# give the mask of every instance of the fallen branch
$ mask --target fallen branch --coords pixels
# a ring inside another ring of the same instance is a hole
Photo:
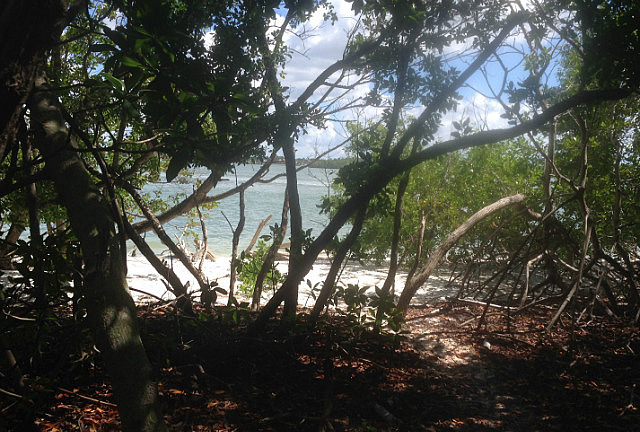
[[[109,402],[100,400],[95,398],[83,395],[61,387],[57,387],[58,390],[68,394],[76,396],[79,398],[92,402],[97,403],[111,407],[115,408],[118,406],[117,405]]]
[[[129,286],[129,290],[132,291],[137,292],[156,299],[163,302],[167,300],[158,296],[148,292],[138,289],[130,287]],[[167,287],[166,284],[165,287]]]
[[[272,215],[270,215],[266,218],[260,223],[249,244],[246,248],[244,252],[246,253],[244,254],[249,254],[253,248],[258,239],[260,234],[262,231],[264,227],[268,222],[271,219]]]
[[[24,396],[21,395],[4,389],[0,388],[0,393],[13,397],[19,399],[24,399]]]
[[[450,300],[454,300],[460,302],[477,305],[487,306],[493,308],[510,311],[516,311],[520,308],[514,307],[503,305],[492,303],[487,304],[487,302],[478,300],[459,298],[450,298]]]

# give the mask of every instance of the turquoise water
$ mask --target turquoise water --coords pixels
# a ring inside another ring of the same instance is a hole
[[[270,234],[269,225],[280,224],[286,182],[286,178],[282,176],[269,183],[257,183],[245,192],[245,227],[240,238],[240,251],[247,246],[261,221],[270,215],[273,215],[260,235]],[[303,229],[312,229],[312,235],[317,236],[328,222],[327,216],[319,213],[318,205],[327,194],[331,193],[330,185],[336,171],[317,168],[308,168],[298,172],[298,187],[303,217]],[[226,217],[235,230],[239,219],[239,197],[235,195],[219,202],[217,207],[206,211],[205,220],[208,233],[208,246],[216,256],[231,256],[232,232]],[[259,165],[242,165],[237,167],[237,173],[227,173],[209,195],[215,195],[232,188],[248,180],[258,169]],[[192,183],[186,184],[175,182],[169,183],[155,183],[146,185],[141,192],[159,192],[159,197],[168,201],[171,196],[181,193],[192,193]],[[198,218],[180,217],[165,224],[164,228],[174,240],[183,233],[185,225],[202,239],[202,234]],[[147,232],[146,239],[156,253],[166,253],[167,249],[152,232]],[[273,165],[264,179],[269,179],[279,174],[284,174],[286,168],[282,165]],[[208,175],[207,169],[197,169],[192,177],[196,180],[204,180]],[[186,234],[182,237],[189,251],[195,251],[193,237]]]

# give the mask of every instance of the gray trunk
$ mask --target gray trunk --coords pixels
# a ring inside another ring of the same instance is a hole
[[[515,205],[519,205],[524,202],[525,196],[520,193],[515,195],[503,198],[483,208],[474,214],[449,235],[445,240],[429,257],[425,265],[416,272],[411,279],[407,280],[403,291],[398,301],[397,308],[405,315],[413,297],[418,289],[425,283],[445,255],[456,243],[461,238],[472,228],[478,223],[491,215],[504,208]]]
[[[107,369],[110,374],[124,431],[166,431],[159,406],[156,383],[151,380],[151,367],[142,344],[136,318],[136,310],[127,285],[120,247],[111,210],[102,197],[77,154],[69,149],[70,139],[57,101],[48,92],[41,77],[36,86],[37,90],[29,101],[33,124],[38,134],[37,139],[40,152],[46,156],[46,171],[53,180],[61,204],[66,208],[70,224],[81,244],[84,263],[84,284],[88,315],[97,346],[103,355]]]

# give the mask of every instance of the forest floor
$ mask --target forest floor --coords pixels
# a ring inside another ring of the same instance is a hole
[[[145,345],[157,372],[163,409],[170,431],[589,431],[640,431],[640,333],[606,317],[572,326],[565,319],[549,337],[543,337],[552,309],[537,309],[510,318],[490,308],[486,327],[476,331],[481,306],[459,302],[442,302],[410,310],[407,323],[409,333],[401,336],[364,330],[344,317],[335,315],[322,322],[313,333],[307,331],[304,323],[286,330],[275,323],[260,337],[244,337],[244,325],[223,324],[221,319],[177,319],[171,311],[148,306],[141,311]],[[119,420],[110,388],[98,356],[90,352],[59,368],[56,377],[41,383],[42,392],[36,400],[38,429],[50,431],[119,431]],[[3,413],[11,431],[11,422],[20,411],[14,405]]]

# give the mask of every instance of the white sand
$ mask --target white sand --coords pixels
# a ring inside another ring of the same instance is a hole
[[[161,301],[175,298],[167,289],[161,278],[143,256],[128,257],[128,269],[127,280],[134,299],[140,303]],[[343,285],[356,284],[362,287],[371,287],[366,294],[373,294],[375,286],[382,286],[387,273],[385,268],[366,266],[355,263],[347,264],[338,282]],[[448,271],[440,270],[430,277],[429,281],[418,291],[412,300],[412,304],[420,305],[429,300],[455,295],[455,291],[446,285],[449,279]],[[307,278],[319,290],[330,268],[330,262],[326,260],[318,260],[300,286],[299,302],[301,306],[312,306],[314,302],[307,283]],[[206,259],[203,269],[205,277],[210,281],[217,281],[220,286],[228,291],[229,285],[229,257],[218,257],[215,263]],[[177,275],[183,283],[189,283],[188,291],[193,294],[200,290],[195,279],[177,259],[166,258],[168,265],[172,266]],[[397,295],[403,289],[406,277],[406,272],[399,272],[396,277],[396,284],[395,288]],[[4,270],[0,276],[0,284],[9,285],[9,276],[18,276],[17,272]],[[287,273],[287,261],[277,261],[277,267],[283,273]],[[262,299],[263,305],[271,297],[272,292],[266,289]],[[224,295],[218,295],[217,304],[226,304],[228,297]],[[236,297],[241,301],[249,300],[236,292]]]
[[[174,297],[166,288],[161,278],[143,256],[137,256],[128,258],[128,270],[127,281],[137,302],[154,301],[161,299],[169,300]],[[344,284],[357,284],[362,287],[367,286],[371,287],[370,292],[373,292],[375,286],[382,286],[387,275],[386,268],[378,268],[371,266],[364,266],[356,263],[347,265],[342,274],[339,283]],[[433,275],[413,298],[412,304],[423,304],[427,300],[456,294],[450,288],[446,288],[448,273],[441,271]],[[325,260],[318,260],[301,284],[300,289],[299,301],[301,306],[313,306],[313,301],[306,279],[310,281],[313,287],[316,283],[319,290],[330,268],[330,262]],[[217,281],[222,289],[229,290],[229,257],[218,257],[214,263],[206,259],[203,268],[203,272],[208,281]],[[198,285],[195,279],[177,259],[166,258],[167,262],[174,270],[183,283],[189,283],[189,292],[198,292]],[[406,272],[399,272],[396,277],[396,291],[398,294],[404,286],[406,278]],[[287,270],[287,261],[277,261],[277,268],[284,274]],[[219,295],[217,304],[227,304],[227,295]],[[263,294],[263,303],[269,299],[272,293],[268,291]],[[239,300],[244,300],[241,294],[235,294]]]

